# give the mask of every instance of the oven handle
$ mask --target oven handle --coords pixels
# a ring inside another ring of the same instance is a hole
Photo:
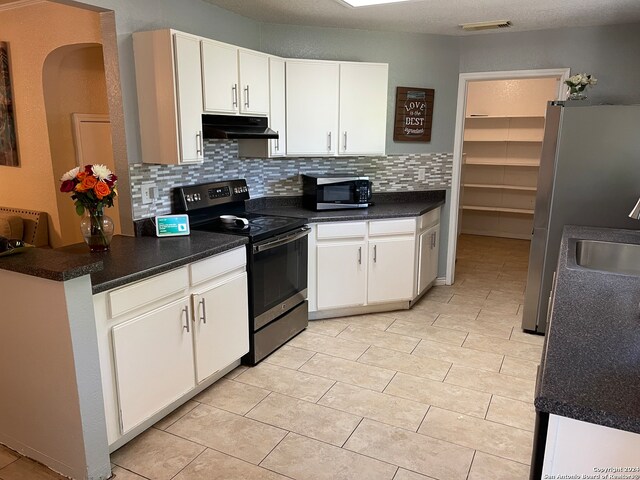
[[[299,239],[309,235],[312,228],[305,226],[300,229],[295,231],[291,234],[289,234],[283,237],[279,237],[272,241],[262,244],[254,245],[253,249],[253,253],[257,253],[272,249]]]

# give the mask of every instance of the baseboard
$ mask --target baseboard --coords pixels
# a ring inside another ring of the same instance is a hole
[[[441,286],[446,285],[446,277],[439,277],[437,278],[436,278],[433,285],[436,286]]]
[[[531,233],[524,233],[522,234],[493,231],[485,231],[464,229],[459,233],[463,234],[483,236],[497,237],[504,238],[509,238],[525,240],[531,240]]]

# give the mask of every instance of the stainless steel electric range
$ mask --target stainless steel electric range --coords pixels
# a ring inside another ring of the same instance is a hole
[[[245,236],[249,241],[247,248],[247,259],[249,306],[250,351],[241,361],[253,366],[308,326],[307,275],[308,235],[310,230],[303,219],[275,216],[259,215],[245,211],[245,200],[250,199],[245,179],[239,179],[178,188],[174,190],[175,210],[189,214],[191,229]]]

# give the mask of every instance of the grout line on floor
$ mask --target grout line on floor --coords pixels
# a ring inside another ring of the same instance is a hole
[[[470,475],[473,464],[474,460],[475,462],[475,458],[477,451],[478,450],[474,450],[472,457],[472,460],[469,466],[469,469],[467,473],[466,478],[468,480],[468,479]]]

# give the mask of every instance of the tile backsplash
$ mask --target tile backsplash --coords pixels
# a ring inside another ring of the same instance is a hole
[[[239,158],[237,142],[222,140],[208,140],[205,144],[205,159],[203,164],[179,166],[144,164],[130,164],[130,177],[134,220],[171,212],[171,189],[180,186],[237,178],[246,178],[252,198],[267,196],[301,195],[302,189],[300,174],[309,172],[318,173],[346,173],[357,172],[368,176],[372,179],[374,192],[414,191],[447,188],[451,186],[452,164],[453,153],[402,154],[376,157],[342,157],[257,159]],[[157,200],[150,204],[142,204],[141,184],[147,182],[154,182],[158,190]],[[425,168],[425,180],[418,180],[419,168]]]

